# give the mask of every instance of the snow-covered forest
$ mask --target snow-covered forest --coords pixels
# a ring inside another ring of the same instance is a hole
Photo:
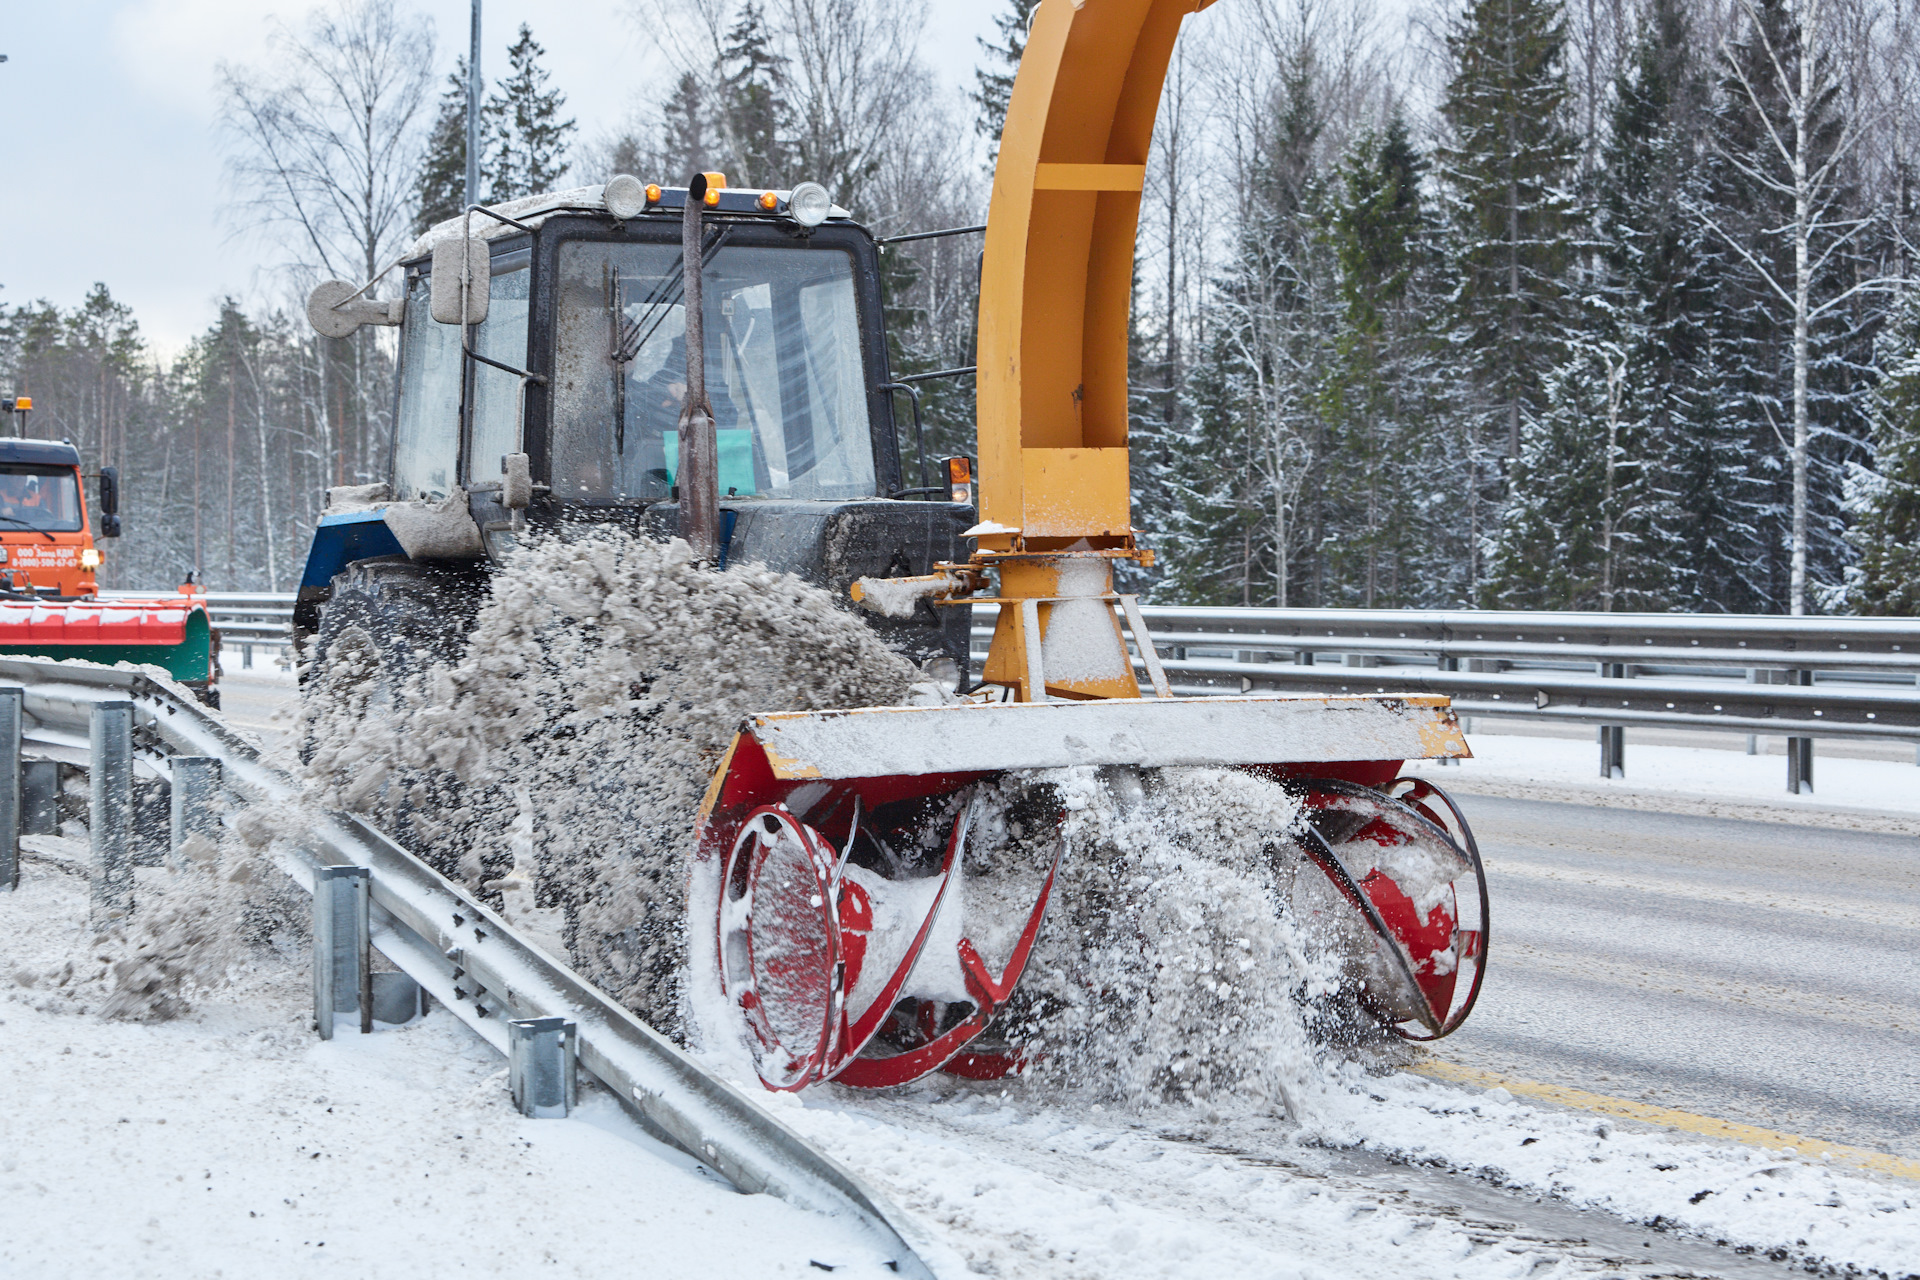
[[[1192,20],[1167,85],[1142,213],[1134,311],[1135,519],[1162,557],[1148,590],[1169,603],[1920,613],[1920,298],[1912,288],[1920,32],[1907,0],[1462,0],[1411,10],[1338,0],[1223,0]],[[66,436],[127,476],[127,538],[109,559],[113,585],[165,586],[193,568],[214,589],[289,589],[326,486],[382,476],[393,403],[389,331],[319,340],[305,326],[298,301],[319,278],[365,279],[456,203],[465,161],[463,67],[406,0],[330,0],[256,65],[223,67],[220,86],[235,231],[269,238],[286,264],[280,304],[227,303],[185,352],[159,360],[106,281],[86,297],[0,309],[0,394],[33,396],[32,435]],[[627,173],[668,182],[713,166],[747,187],[819,180],[881,236],[983,221],[993,147],[1032,0],[1006,0],[969,95],[940,88],[921,45],[922,5],[891,0],[630,0],[629,14],[670,74],[649,77],[627,120],[577,120],[528,29],[488,44],[484,186],[497,199]],[[889,249],[887,277],[896,374],[971,365],[977,238]],[[927,384],[928,415],[941,450],[970,449],[971,383],[962,379]]]

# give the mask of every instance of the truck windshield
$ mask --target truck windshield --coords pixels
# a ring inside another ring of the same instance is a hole
[[[705,374],[718,431],[720,490],[734,496],[831,499],[871,496],[876,490],[875,469],[851,257],[833,249],[722,246],[713,256],[704,274]],[[679,469],[678,423],[685,397],[686,355],[679,246],[575,241],[560,247],[556,326],[559,339],[554,386],[553,472],[556,495],[586,502],[660,501],[669,497]]]
[[[73,532],[82,529],[81,506],[77,481],[74,471],[65,468],[0,465],[0,532],[23,529],[56,532]]]

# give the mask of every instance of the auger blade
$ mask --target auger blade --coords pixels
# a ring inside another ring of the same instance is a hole
[[[969,789],[1010,771],[1082,766],[1245,767],[1284,781],[1329,774],[1386,784],[1405,760],[1469,754],[1444,697],[1385,695],[1115,700],[792,713],[757,716],[737,736],[707,792],[697,834],[698,858],[720,865],[721,901],[695,913],[717,921],[722,986],[749,1033],[763,1080],[772,1089],[798,1089],[827,1078],[867,1087],[901,1083],[943,1066],[972,1077],[1006,1074],[1023,1066],[1012,1049],[967,1049],[1011,997],[1040,930],[1060,861],[1031,869],[1038,887],[1009,920],[968,920],[962,891]],[[1439,959],[1453,943],[1457,913],[1434,902],[1431,884],[1404,893],[1392,857],[1402,837],[1371,810],[1354,824],[1381,838],[1342,848],[1372,851],[1348,874],[1341,853],[1328,852],[1329,876],[1345,876],[1349,901],[1365,914],[1398,972],[1379,982],[1381,1018],[1413,1021],[1438,1034],[1449,1018],[1453,978]],[[950,826],[944,861],[926,846],[935,822]],[[973,939],[996,938],[999,959],[988,963]],[[1370,788],[1355,789],[1414,813]],[[1328,794],[1323,809],[1346,802]]]

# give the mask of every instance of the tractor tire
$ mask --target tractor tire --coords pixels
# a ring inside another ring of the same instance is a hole
[[[397,556],[354,562],[332,580],[330,595],[320,612],[319,628],[312,641],[304,682],[339,687],[365,687],[373,705],[390,705],[406,679],[439,663],[455,663],[461,656],[483,589],[470,573],[418,564]]]

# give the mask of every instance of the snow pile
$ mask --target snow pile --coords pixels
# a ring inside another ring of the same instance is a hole
[[[306,705],[307,772],[316,803],[368,813],[443,871],[479,893],[522,894],[522,908],[566,910],[566,946],[577,969],[656,1027],[679,1025],[689,836],[707,781],[740,722],[751,713],[882,705],[904,702],[919,673],[822,589],[753,564],[716,572],[697,565],[688,546],[601,528],[532,541],[497,571],[461,662],[419,674],[396,690],[375,679],[371,652],[358,670],[341,655]]]
[[[49,1009],[95,1011],[108,1018],[148,1022],[170,1021],[187,1014],[196,1002],[228,988],[235,971],[248,963],[255,948],[304,931],[308,910],[305,898],[261,858],[260,847],[231,832],[217,844],[200,835],[187,840],[180,864],[136,869],[132,915],[100,931],[77,924],[61,948],[11,972],[16,987],[38,992]],[[86,866],[84,847],[57,861],[72,868]]]

